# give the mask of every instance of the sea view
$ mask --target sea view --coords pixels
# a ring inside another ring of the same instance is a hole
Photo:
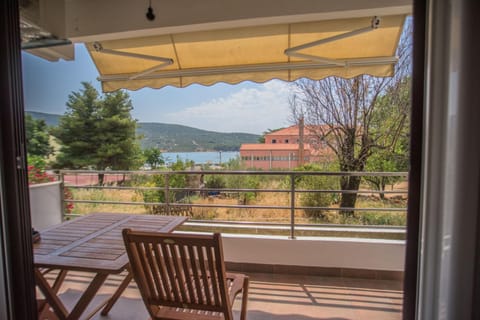
[[[197,164],[207,164],[205,163],[217,164],[224,163],[239,156],[239,152],[235,151],[221,151],[217,152],[166,152],[162,153],[162,155],[167,164],[176,161],[177,157],[184,161],[193,161]]]

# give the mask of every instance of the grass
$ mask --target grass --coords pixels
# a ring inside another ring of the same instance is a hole
[[[134,190],[114,190],[84,189],[72,189],[73,199],[80,200],[110,201],[129,202],[143,202],[143,200]],[[145,214],[148,212],[142,204],[135,205],[115,204],[87,203],[75,203],[71,214],[77,214],[81,215],[94,212],[111,212],[120,213],[141,214]]]
[[[358,211],[352,216],[346,217],[333,208],[338,208],[338,204],[333,204],[331,210],[323,212],[322,216],[317,218],[308,217],[303,210],[296,210],[295,215],[296,223],[321,223],[367,225],[383,225],[404,226],[406,222],[406,212],[376,211]],[[290,209],[266,209],[236,208],[223,208],[193,207],[191,219],[208,220],[242,221],[290,223]],[[134,202],[142,203],[143,199],[140,194],[131,190],[72,189],[74,199],[105,201]],[[75,203],[72,213],[81,215],[93,212],[114,212],[134,214],[144,214],[148,212],[144,205],[109,204],[91,203]],[[406,208],[406,200],[395,197],[382,200],[375,196],[358,196],[356,208]],[[290,206],[290,193],[278,193],[258,193],[256,198],[248,201],[248,205],[277,206]],[[203,198],[198,196],[189,197],[189,203],[213,205],[240,205],[243,200],[236,197],[230,197],[224,196]],[[296,199],[298,206],[300,199]]]

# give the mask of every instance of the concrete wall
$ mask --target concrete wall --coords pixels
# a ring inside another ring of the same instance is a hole
[[[42,230],[48,227],[62,222],[61,188],[61,182],[57,181],[48,183],[32,185],[29,186],[30,202],[32,225],[36,230]]]
[[[272,237],[223,235],[225,261],[241,263],[319,267],[330,268],[343,268],[392,271],[404,271],[405,242],[397,240],[388,240],[341,238],[301,238],[293,240],[283,237]]]

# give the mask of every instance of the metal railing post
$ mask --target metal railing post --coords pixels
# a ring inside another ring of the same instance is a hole
[[[64,174],[61,170],[59,175],[60,179],[60,198],[62,214],[61,216],[62,222],[65,221],[66,208],[65,197],[65,191]]]
[[[170,215],[170,207],[169,190],[169,173],[166,173],[165,176],[165,191],[164,189],[165,196],[166,214],[169,215]]]
[[[290,239],[295,239],[295,176],[294,174],[290,174],[291,188],[290,192],[291,194],[291,199],[290,204],[291,202],[290,215]]]

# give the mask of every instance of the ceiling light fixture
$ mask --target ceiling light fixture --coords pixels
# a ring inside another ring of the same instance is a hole
[[[151,5],[151,0],[149,0],[149,6],[147,10],[146,17],[149,21],[151,21],[155,20],[155,15],[153,11],[153,9]]]

